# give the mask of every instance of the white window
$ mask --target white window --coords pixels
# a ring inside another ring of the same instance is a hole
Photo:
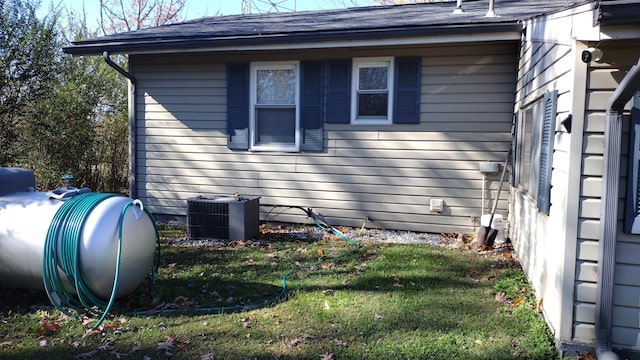
[[[393,90],[393,57],[383,57],[381,58],[357,58],[353,59],[352,86],[351,124],[392,124],[393,104],[392,98]]]
[[[300,146],[299,115],[299,62],[271,62],[267,63],[251,63],[250,92],[250,116],[251,150],[262,151],[298,151]]]

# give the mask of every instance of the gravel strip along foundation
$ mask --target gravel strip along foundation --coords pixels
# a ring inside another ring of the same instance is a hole
[[[403,244],[427,244],[451,248],[460,247],[460,242],[461,236],[456,233],[439,234],[433,233],[425,233],[406,231],[387,230],[371,228],[361,228],[341,226],[335,226],[339,231],[352,240],[364,243],[371,242],[381,242]],[[329,234],[326,231],[312,224],[267,223],[260,226],[260,235],[254,239],[248,240],[248,243],[255,242],[268,241],[272,238],[285,237],[296,239],[321,239]],[[169,244],[187,244],[195,246],[222,246],[229,243],[229,240],[213,239],[190,239],[183,237],[168,241]],[[175,223],[170,225],[185,225]]]

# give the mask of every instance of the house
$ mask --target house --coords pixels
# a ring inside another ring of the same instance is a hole
[[[545,316],[562,348],[569,348],[571,344],[595,343],[598,354],[606,354],[613,347],[621,356],[638,359],[640,347],[640,238],[633,222],[639,209],[637,124],[639,120],[640,96],[640,78],[638,74],[640,63],[640,1],[600,1],[586,2],[540,17],[528,19],[523,23],[525,31],[520,49],[515,103],[512,182],[509,215],[510,236],[540,300]]]
[[[63,51],[76,55],[100,55],[130,81],[130,193],[161,216],[185,216],[187,199],[201,195],[238,193],[259,198],[262,205],[282,205],[285,210],[262,209],[263,220],[302,222],[304,217],[286,206],[312,207],[335,225],[365,225],[426,232],[475,232],[481,215],[488,213],[499,192],[498,212],[540,300],[542,313],[564,355],[592,346],[603,356],[639,357],[640,349],[640,300],[640,236],[634,235],[638,198],[636,111],[631,111],[633,93],[639,90],[637,65],[640,52],[640,0],[595,1],[547,0],[502,0],[493,9],[487,1],[446,2],[293,13],[279,13],[214,17],[74,42]],[[499,193],[500,165],[510,157],[510,180]],[[110,59],[113,54],[128,54],[128,69],[121,68]]]

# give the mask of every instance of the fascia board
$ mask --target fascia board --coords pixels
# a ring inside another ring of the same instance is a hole
[[[522,24],[506,23],[487,26],[472,26],[425,28],[363,31],[347,33],[319,34],[276,34],[265,36],[213,38],[179,38],[157,39],[117,39],[102,41],[82,41],[63,48],[63,52],[74,55],[98,55],[108,51],[113,54],[158,54],[190,52],[278,50],[326,48],[359,47],[453,43],[482,41],[521,40]]]

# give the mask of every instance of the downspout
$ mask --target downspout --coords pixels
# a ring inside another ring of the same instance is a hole
[[[129,196],[132,198],[137,198],[136,175],[136,157],[137,145],[136,141],[137,137],[136,124],[136,108],[135,104],[136,100],[136,89],[137,81],[135,77],[117,64],[110,58],[110,54],[107,50],[103,52],[103,57],[106,63],[129,80],[128,117],[128,131],[129,135],[128,139],[129,147]]]
[[[495,17],[497,16],[494,10],[494,0],[489,0],[489,8],[485,16],[486,17]]]
[[[457,0],[456,9],[452,12],[455,14],[460,14],[464,12],[464,11],[462,7],[462,0]]]
[[[604,161],[602,183],[601,212],[601,221],[599,238],[598,273],[598,288],[596,302],[596,349],[598,360],[620,359],[612,350],[611,341],[612,313],[615,267],[615,251],[617,231],[617,224],[621,145],[622,121],[625,106],[640,86],[640,58],[637,64],[631,67],[627,74],[615,90],[608,103],[606,112],[605,141],[603,161]]]

